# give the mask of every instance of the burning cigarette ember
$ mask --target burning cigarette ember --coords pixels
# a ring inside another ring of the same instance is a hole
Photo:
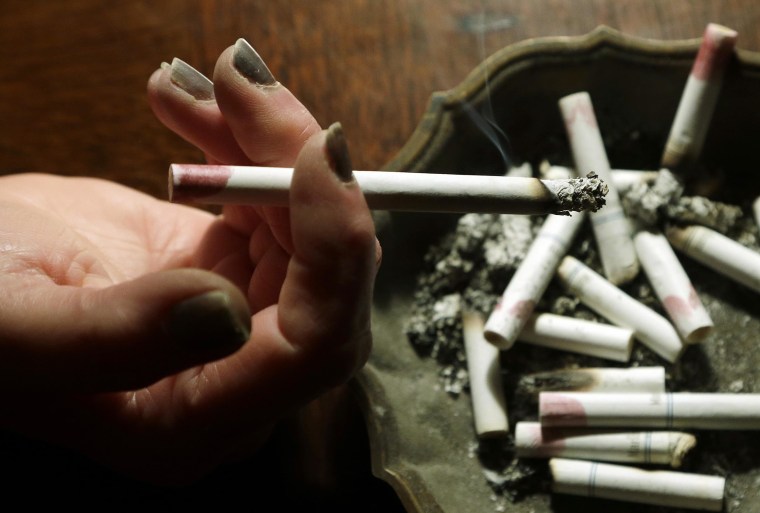
[[[598,211],[604,204],[609,187],[595,176],[562,180],[542,180],[530,177],[517,177],[373,171],[355,171],[354,175],[362,190],[370,208],[382,210],[463,213],[545,214],[549,213],[566,215],[573,211]],[[215,204],[248,204],[278,206],[287,206],[289,202],[289,189],[293,170],[289,168],[171,164],[169,172],[169,199],[175,202]]]

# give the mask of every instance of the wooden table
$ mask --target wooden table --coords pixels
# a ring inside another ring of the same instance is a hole
[[[109,1],[87,0],[4,0],[0,12],[0,174],[32,171],[105,177],[164,198],[166,168],[171,161],[200,161],[202,155],[162,127],[152,116],[145,97],[146,78],[163,62],[178,56],[210,75],[218,54],[240,36],[249,40],[268,63],[276,77],[298,96],[324,126],[337,119],[345,125],[357,169],[377,169],[393,157],[414,130],[432,92],[453,87],[487,56],[506,45],[529,38],[558,35],[581,35],[603,23],[635,36],[659,39],[699,38],[707,22],[719,22],[740,31],[739,47],[760,52],[760,3],[755,0],[424,0],[161,0]],[[3,459],[19,468],[17,483],[38,479],[45,490],[95,486],[117,494],[123,484],[83,462],[71,463],[70,456],[8,435]],[[255,508],[263,483],[271,485],[266,470],[229,481],[235,471],[213,476],[203,484],[203,497],[229,495],[232,488]],[[389,492],[371,483],[365,488],[372,499],[358,507],[367,511],[399,511]],[[197,492],[167,493],[132,485],[142,499],[170,502],[180,497],[192,504]]]

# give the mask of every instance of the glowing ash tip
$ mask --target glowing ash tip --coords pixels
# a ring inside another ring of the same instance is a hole
[[[566,180],[549,180],[545,182],[550,189],[556,196],[560,211],[559,214],[567,215],[569,211],[587,211],[596,212],[606,204],[605,197],[609,190],[608,185],[602,180],[594,172],[590,172],[585,178],[577,178]]]

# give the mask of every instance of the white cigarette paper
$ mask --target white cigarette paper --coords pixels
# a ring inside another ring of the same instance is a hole
[[[683,351],[683,344],[673,325],[661,315],[636,300],[576,259],[567,255],[558,266],[557,276],[560,282],[568,291],[576,296],[586,305],[613,323],[633,330],[636,338],[669,362],[675,362]]]
[[[725,479],[721,477],[671,471],[647,470],[618,465],[560,458],[550,459],[550,471],[553,479],[552,491],[558,493],[618,500],[647,504],[712,511],[721,511],[723,507]]]
[[[759,197],[754,200],[753,205],[753,210],[756,223],[759,229],[760,227],[760,197]]]
[[[567,180],[542,180],[538,178],[375,171],[355,171],[354,175],[371,209],[463,213],[468,212],[526,214],[564,213],[589,209],[596,210],[604,204],[607,185],[594,178],[578,178]],[[293,172],[291,168],[235,166],[214,166],[187,164],[171,164],[169,172],[169,191],[171,202],[200,202],[208,204],[252,204],[278,206],[287,206],[289,202],[289,190]]]
[[[705,30],[700,48],[683,92],[666,144],[662,160],[662,166],[678,172],[695,162],[701,152],[703,145],[718,98],[726,65],[732,54],[737,40],[737,32],[721,25],[709,24]]]
[[[540,313],[530,317],[518,337],[518,341],[559,350],[588,355],[620,362],[627,362],[630,358],[633,342],[634,334],[633,330],[613,325],[547,313]]]
[[[531,245],[525,257],[513,276],[495,308],[489,317],[485,327],[485,338],[501,349],[508,349],[513,345],[555,273],[560,260],[567,252],[585,217],[583,213],[575,213],[570,216],[548,216]]]
[[[687,453],[696,445],[696,438],[689,433],[669,431],[610,431],[577,429],[543,428],[539,422],[520,422],[516,424],[515,437],[515,447],[517,456],[521,458],[548,458],[559,457],[589,460],[668,465],[674,467],[679,467]]]
[[[606,199],[606,206],[603,212],[591,215],[591,222],[605,275],[613,284],[618,285],[629,282],[638,274],[639,266],[632,239],[630,224],[624,213],[618,193],[613,184],[610,167],[589,95],[585,91],[561,98],[559,104],[564,120],[567,134],[575,163],[575,168],[582,173],[593,171],[608,185],[609,190]]]
[[[539,396],[539,416],[541,424],[546,427],[592,427],[688,429],[753,430],[760,429],[760,394],[698,393],[680,393],[638,394],[566,392],[542,392]]]
[[[634,235],[634,241],[640,262],[656,294],[681,338],[688,343],[699,342],[712,332],[714,324],[671,246],[665,236],[658,232],[643,230]]]
[[[760,253],[753,250],[713,230],[702,226],[693,225],[686,227],[671,227],[666,230],[666,235],[671,244],[677,249],[706,266],[721,274],[760,293]]]
[[[463,322],[464,340],[468,369],[474,420],[477,434],[481,437],[487,437],[498,436],[509,432],[508,419],[499,359],[499,350],[483,338],[484,319],[480,314],[473,312],[462,312]]]
[[[533,388],[540,391],[556,391],[561,390],[568,391],[606,393],[663,393],[666,389],[665,369],[661,367],[635,367],[631,368],[601,368],[565,369],[528,375],[525,379],[532,383]]]

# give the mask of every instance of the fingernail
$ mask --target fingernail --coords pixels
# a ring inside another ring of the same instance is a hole
[[[276,80],[269,69],[254,48],[245,40],[241,38],[236,41],[234,46],[233,57],[233,63],[236,69],[244,76],[258,85],[267,86],[278,84]]]
[[[327,130],[325,143],[330,167],[342,182],[351,182],[353,179],[353,169],[345,137],[340,123],[336,122],[331,125]]]
[[[244,344],[250,336],[250,317],[246,311],[235,308],[228,294],[222,291],[211,291],[185,300],[172,307],[166,326],[168,332],[181,344],[188,348],[196,350],[209,350],[217,348],[225,348],[238,347]]]
[[[213,100],[215,97],[212,81],[187,63],[178,58],[174,58],[170,66],[170,79],[172,83],[198,100]]]

